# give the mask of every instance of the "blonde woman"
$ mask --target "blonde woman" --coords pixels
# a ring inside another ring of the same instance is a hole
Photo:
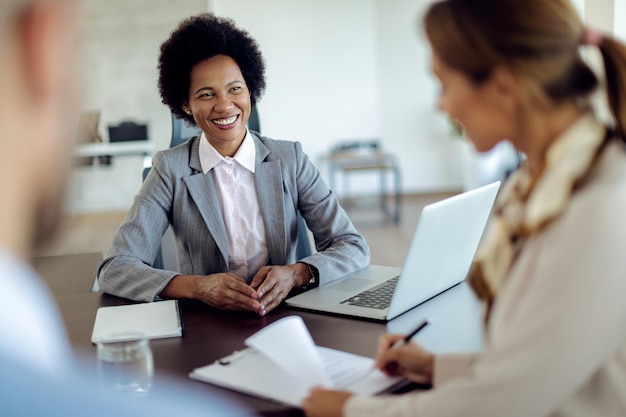
[[[626,45],[585,27],[568,0],[451,0],[434,3],[425,14],[424,26],[432,51],[432,68],[441,85],[440,108],[463,125],[466,135],[479,151],[487,151],[506,138],[528,157],[525,163],[510,179],[499,196],[490,226],[468,278],[476,293],[485,302],[486,346],[482,353],[471,355],[434,355],[414,343],[398,349],[388,349],[401,335],[382,336],[377,359],[379,369],[433,386],[433,390],[390,397],[363,398],[344,392],[315,389],[302,404],[308,416],[510,416],[626,416],[626,228],[622,227],[626,213]],[[602,67],[595,71],[583,60],[597,54]]]

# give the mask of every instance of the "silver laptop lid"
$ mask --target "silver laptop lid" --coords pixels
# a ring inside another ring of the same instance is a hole
[[[497,194],[501,182],[496,182],[429,205],[423,209],[396,288],[387,315],[388,321],[418,304],[463,281],[467,275]],[[416,304],[416,295],[420,298]]]

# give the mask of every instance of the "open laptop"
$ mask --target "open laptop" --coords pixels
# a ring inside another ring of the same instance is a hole
[[[348,275],[344,278],[327,286],[316,288],[286,300],[289,306],[305,309],[384,321],[392,319],[423,302],[463,281],[467,275],[501,183],[496,182],[468,192],[463,193],[426,206],[421,213],[415,233],[402,269],[372,265]]]

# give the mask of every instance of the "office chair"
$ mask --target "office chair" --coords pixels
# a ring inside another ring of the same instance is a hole
[[[176,270],[177,266],[177,260],[174,236],[171,227],[168,228],[162,239],[161,244],[153,265],[154,268],[170,270]],[[184,120],[178,118],[172,112],[172,135],[170,144],[170,148],[177,146],[192,137],[201,134],[202,130],[197,127],[189,127]],[[312,255],[312,249],[305,220],[298,211],[297,216],[297,228],[296,259],[299,260]],[[248,124],[249,129],[260,133],[260,122],[258,112],[255,105],[252,109]],[[142,171],[144,182],[150,170],[149,166]]]
[[[196,126],[190,127],[185,120],[179,118],[172,113],[171,115],[172,125],[172,132],[170,144],[170,149],[180,144],[186,142],[190,138],[201,134],[202,130]]]
[[[248,125],[249,130],[254,131],[258,133],[261,133],[261,128],[259,114],[256,106],[252,106],[251,112],[250,117],[249,116],[247,127]]]
[[[308,228],[304,219],[298,210],[297,217],[297,230],[296,253],[296,260],[302,259],[312,255],[312,249],[309,237]]]
[[[140,124],[130,121],[125,121],[116,126],[112,125],[108,126],[109,140],[112,143],[117,142],[138,141],[142,140],[143,141],[148,140],[148,126],[144,124]]]

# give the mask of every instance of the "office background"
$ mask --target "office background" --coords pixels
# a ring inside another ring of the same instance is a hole
[[[160,44],[184,17],[209,10],[233,19],[257,39],[266,58],[268,89],[259,106],[263,133],[271,137],[300,141],[327,179],[328,173],[323,158],[332,146],[343,140],[378,138],[385,150],[396,155],[402,172],[402,192],[406,194],[455,192],[463,188],[463,160],[468,158],[469,147],[452,133],[449,123],[436,109],[437,85],[428,68],[428,49],[416,25],[429,0],[86,0],[84,21],[85,41],[86,92],[85,109],[100,111],[99,132],[107,141],[107,126],[130,120],[147,124],[149,136],[156,150],[168,147],[171,132],[170,113],[158,97],[156,63]],[[69,213],[127,210],[141,182],[142,157],[138,156],[114,157],[110,166],[93,165],[75,169],[68,205]],[[576,6],[594,26],[616,31],[617,36],[626,38],[626,27],[618,23],[626,18],[626,0],[574,0]],[[372,179],[365,174],[352,186],[355,193],[367,193]]]

